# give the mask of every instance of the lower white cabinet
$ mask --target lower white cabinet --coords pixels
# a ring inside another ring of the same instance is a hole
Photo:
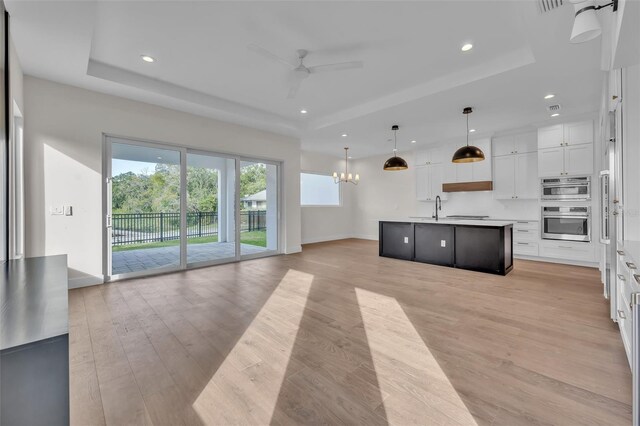
[[[494,199],[537,199],[539,183],[538,178],[538,155],[535,151],[530,153],[506,155],[494,157],[493,185],[494,185],[493,195]]]
[[[420,166],[416,167],[416,197],[418,201],[431,201],[436,199],[436,196],[440,196],[442,200],[447,200],[447,194],[442,191],[443,177],[443,164],[432,164],[430,165]]]
[[[539,256],[539,221],[517,221],[513,227],[513,249],[514,255],[533,256]]]
[[[540,251],[540,256],[555,259],[561,259],[586,262],[595,262],[595,248],[593,243],[568,241],[542,240]]]

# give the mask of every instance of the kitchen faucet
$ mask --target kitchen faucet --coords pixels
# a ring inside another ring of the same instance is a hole
[[[437,222],[438,220],[438,210],[442,210],[441,197],[438,195],[435,200],[435,215],[431,216],[434,217]]]

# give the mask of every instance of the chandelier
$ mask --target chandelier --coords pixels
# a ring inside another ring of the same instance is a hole
[[[359,174],[355,173],[355,177],[350,173],[348,171],[348,152],[349,148],[345,146],[345,171],[340,173],[336,172],[333,173],[333,179],[336,184],[344,182],[345,183],[351,183],[357,185],[360,179]]]

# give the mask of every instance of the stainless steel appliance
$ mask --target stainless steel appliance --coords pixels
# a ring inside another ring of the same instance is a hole
[[[542,239],[555,240],[562,240],[586,242],[591,241],[591,214],[590,207],[586,206],[546,206],[542,208]]]
[[[550,201],[585,201],[591,199],[591,178],[587,176],[585,177],[548,178],[542,179],[541,184],[541,200]]]

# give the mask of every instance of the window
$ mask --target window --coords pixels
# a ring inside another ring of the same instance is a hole
[[[326,175],[310,173],[301,173],[301,206],[340,206],[340,185],[335,183],[331,175]]]

